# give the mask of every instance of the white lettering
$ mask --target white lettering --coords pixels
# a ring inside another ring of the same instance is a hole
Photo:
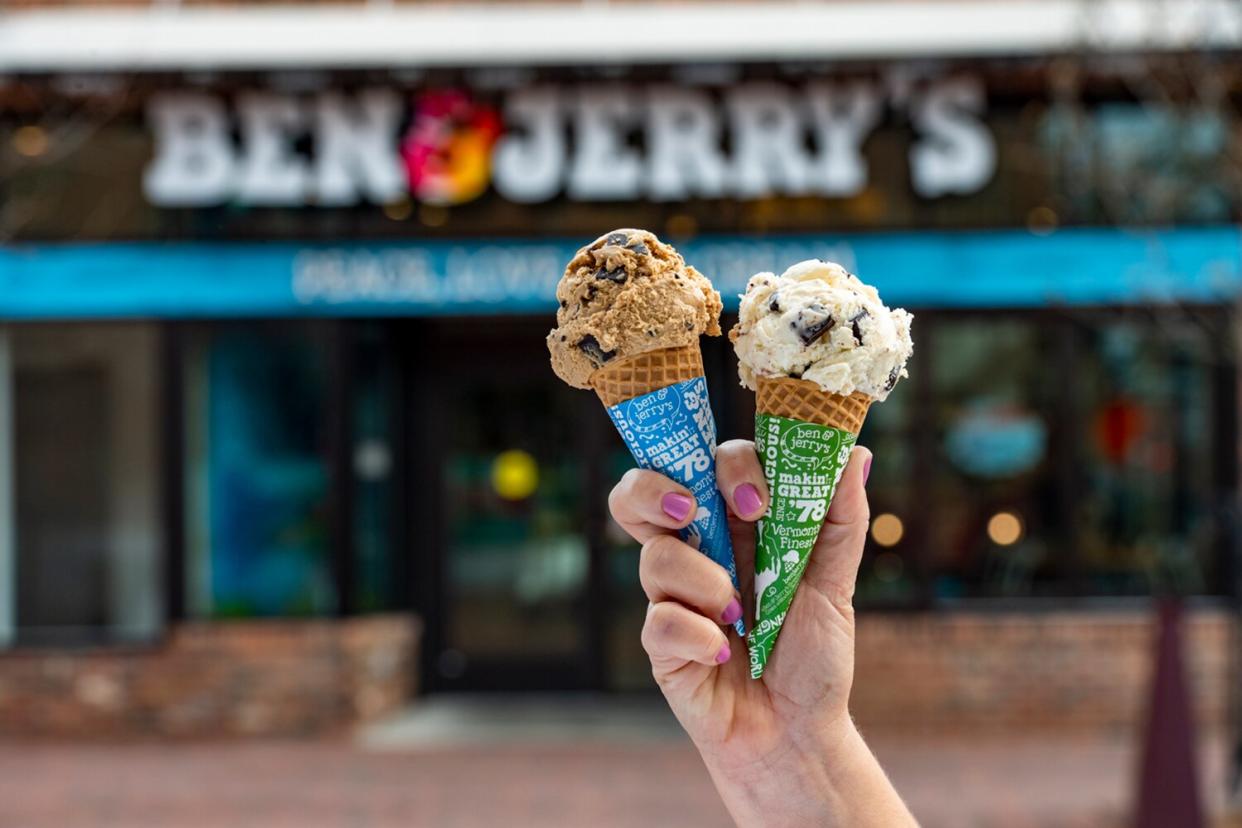
[[[493,152],[493,183],[501,194],[515,202],[530,203],[548,200],[554,196],[562,185],[566,149],[559,116],[559,104],[556,90],[544,88],[523,90],[510,97],[506,112],[506,125],[520,127],[526,134],[507,134],[498,141]]]
[[[143,188],[148,199],[155,204],[171,206],[207,206],[225,202],[232,194],[236,162],[228,133],[228,118],[223,105],[215,98],[193,93],[163,93],[151,97],[146,113],[154,129],[155,157],[144,173]]]
[[[577,144],[568,185],[569,197],[581,200],[622,200],[637,197],[640,188],[641,159],[635,151],[626,147],[626,132],[634,125],[636,111],[631,93],[623,87],[584,87],[578,97],[575,124]]]
[[[718,115],[709,98],[701,92],[677,87],[656,87],[650,94],[648,106],[647,135],[648,167],[647,192],[656,201],[680,200],[690,197],[719,198],[725,193],[726,163],[720,148],[720,125]]]
[[[296,134],[305,127],[304,111],[292,97],[260,93],[248,93],[240,97],[238,108],[244,149],[242,157],[238,196],[247,203],[263,205],[295,205],[305,202],[308,188],[309,172],[305,163],[292,153],[292,142]]]
[[[728,100],[735,154],[733,191],[741,197],[762,197],[776,193],[805,194],[808,190],[808,163],[802,139],[801,120],[787,87],[766,83],[745,85],[734,90],[729,94]]]
[[[843,86],[813,84],[807,88],[807,101],[819,153],[811,172],[812,185],[815,191],[828,196],[847,197],[861,192],[868,183],[868,167],[862,152],[863,143],[879,121],[881,110],[879,97],[874,86],[865,82],[858,82]]]
[[[957,78],[935,84],[923,95],[914,99],[910,114],[915,125],[925,136],[910,149],[911,178],[915,191],[927,198],[973,192],[983,187],[993,175],[996,165],[996,149],[992,135],[976,116],[982,113],[985,105],[984,89],[977,80]]]
[[[319,98],[316,111],[315,163],[314,168],[316,197],[319,205],[355,205],[364,197],[374,203],[384,204],[393,202],[403,194],[405,183],[395,144],[396,135],[399,128],[400,104],[395,94],[386,90],[374,89],[363,92],[358,105],[352,106],[340,94],[328,93]]]

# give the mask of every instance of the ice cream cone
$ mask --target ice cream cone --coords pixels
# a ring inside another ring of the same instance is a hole
[[[709,402],[699,346],[697,342],[685,346],[660,349],[609,362],[591,375],[590,381],[640,468],[657,470],[690,490],[696,499],[695,517],[681,533],[682,537],[728,571],[734,583],[738,584],[724,501],[717,488],[715,470],[716,428]],[[745,621],[739,619],[735,627],[740,635],[746,635]]]
[[[757,377],[756,411],[789,419],[829,426],[857,435],[860,431],[872,401],[871,397],[858,392],[845,396],[825,392],[815,383],[787,377]]]
[[[787,377],[757,377],[756,444],[770,493],[770,509],[758,523],[755,562],[756,617],[748,642],[752,678],[762,677],[819,533],[820,528],[872,400],[862,393],[842,395],[825,392],[817,384]]]
[[[686,346],[666,348],[639,354],[627,359],[615,359],[593,373],[590,379],[591,384],[605,406],[609,407],[659,389],[705,375],[698,341]]]

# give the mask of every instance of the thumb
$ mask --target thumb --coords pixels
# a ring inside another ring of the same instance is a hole
[[[815,587],[842,605],[851,603],[870,519],[869,507],[864,484],[872,459],[872,453],[864,447],[857,447],[852,450],[849,462],[840,480],[811,556],[804,578]]]

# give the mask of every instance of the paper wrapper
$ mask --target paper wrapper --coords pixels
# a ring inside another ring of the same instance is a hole
[[[612,420],[640,468],[658,471],[690,490],[697,501],[694,520],[681,533],[681,538],[727,570],[735,586],[738,582],[725,504],[717,488],[715,463],[716,429],[697,343],[686,348],[664,349],[643,354],[597,371],[591,379]],[[740,635],[746,635],[744,619],[734,625]]]
[[[828,394],[813,383],[790,378],[758,378],[755,436],[757,449],[770,494],[769,511],[758,521],[755,562],[755,623],[748,639],[751,676],[756,679],[763,675],[836,489],[872,399],[859,393],[848,396]]]

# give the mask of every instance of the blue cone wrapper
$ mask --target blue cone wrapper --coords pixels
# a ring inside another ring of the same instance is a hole
[[[738,583],[724,500],[717,488],[715,463],[716,429],[705,378],[700,376],[622,402],[607,408],[608,413],[640,468],[658,471],[690,490],[698,503],[694,519],[681,533],[681,537],[728,571],[735,587]],[[735,626],[739,635],[746,635],[744,619],[739,619]]]

